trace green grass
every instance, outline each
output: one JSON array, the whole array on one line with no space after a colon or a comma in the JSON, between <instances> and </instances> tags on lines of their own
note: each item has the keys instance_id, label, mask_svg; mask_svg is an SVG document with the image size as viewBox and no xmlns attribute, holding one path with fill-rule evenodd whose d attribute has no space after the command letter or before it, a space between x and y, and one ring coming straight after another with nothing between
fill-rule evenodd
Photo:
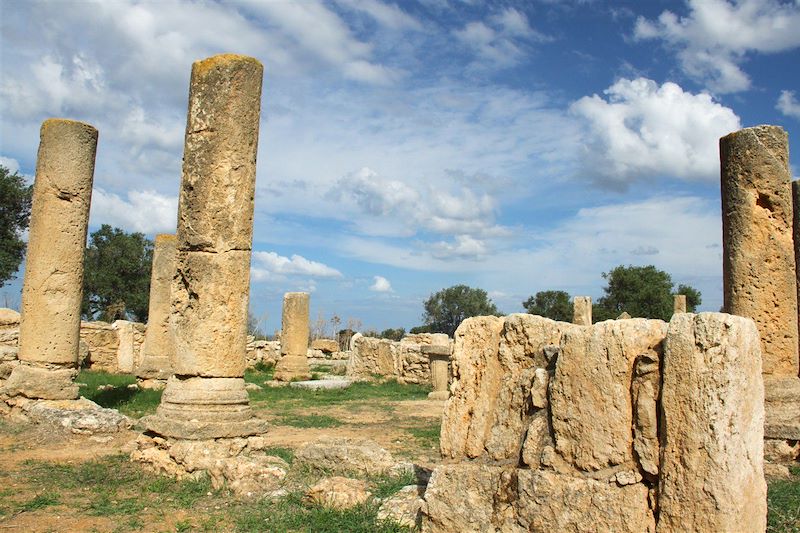
<instances>
[{"instance_id":1,"label":"green grass","mask_svg":"<svg viewBox=\"0 0 800 533\"><path fill-rule=\"evenodd\" d=\"M415 385L402 385L393 380L382 383L374 383L358 382L345 389L319 390L314 391L289 387L269 387L256 391L251 391L250 398L254 404L266 404L270 409L274 407L278 410L288 407L306 408L340 404L351 402L368 402L372 404L374 400L396 401L425 399L432 388L427 386Z\"/></svg>"},{"instance_id":2,"label":"green grass","mask_svg":"<svg viewBox=\"0 0 800 533\"><path fill-rule=\"evenodd\" d=\"M264 454L278 457L284 460L291 465L293 461L294 457L294 450L290 448L276 446L267 448L264 450Z\"/></svg>"},{"instance_id":3,"label":"green grass","mask_svg":"<svg viewBox=\"0 0 800 533\"><path fill-rule=\"evenodd\" d=\"M40 494L18 506L18 512L24 512L33 511L47 507L60 504L60 499L58 495L48 492Z\"/></svg>"},{"instance_id":4,"label":"green grass","mask_svg":"<svg viewBox=\"0 0 800 533\"><path fill-rule=\"evenodd\" d=\"M410 427L406 429L417 441L420 446L427 447L439 447L439 442L441 429L439 423L434 425L422 427Z\"/></svg>"},{"instance_id":5,"label":"green grass","mask_svg":"<svg viewBox=\"0 0 800 533\"><path fill-rule=\"evenodd\" d=\"M792 478L787 480L774 480L769 483L768 490L768 514L767 533L800 533L800 467L792 467Z\"/></svg>"},{"instance_id":6,"label":"green grass","mask_svg":"<svg viewBox=\"0 0 800 533\"><path fill-rule=\"evenodd\" d=\"M302 493L291 493L288 497L275 501L263 500L255 504L232 509L237 532L290 531L296 532L331 533L349 532L354 533L383 533L406 532L411 530L390 522L378 522L377 517L378 506L373 502L357 506L349 510L338 511L302 502Z\"/></svg>"},{"instance_id":7,"label":"green grass","mask_svg":"<svg viewBox=\"0 0 800 533\"><path fill-rule=\"evenodd\" d=\"M136 384L136 377L129 375L111 374L106 372L82 370L76 379L81 385L79 393L83 396L104 407L116 409L126 415L136 418L154 413L161 400L162 391L147 389L129 389L127 385ZM113 389L97 390L100 385L112 385Z\"/></svg>"},{"instance_id":8,"label":"green grass","mask_svg":"<svg viewBox=\"0 0 800 533\"><path fill-rule=\"evenodd\" d=\"M308 415L286 414L279 417L278 424L301 428L326 428L337 427L343 425L343 422L333 417L325 415L312 414Z\"/></svg>"}]
</instances>

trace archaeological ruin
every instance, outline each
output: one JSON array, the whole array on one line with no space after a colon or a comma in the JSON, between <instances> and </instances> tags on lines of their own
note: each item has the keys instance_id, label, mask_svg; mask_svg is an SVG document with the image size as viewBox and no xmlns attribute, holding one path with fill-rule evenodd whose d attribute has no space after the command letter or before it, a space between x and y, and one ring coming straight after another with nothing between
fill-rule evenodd
<instances>
[{"instance_id":1,"label":"archaeological ruin","mask_svg":"<svg viewBox=\"0 0 800 533\"><path fill-rule=\"evenodd\" d=\"M281 357L275 366L274 379L279 381L308 380L311 376L310 368L307 359L309 332L309 294L302 292L291 292L284 295L282 313L281 344L280 342Z\"/></svg>"}]
</instances>

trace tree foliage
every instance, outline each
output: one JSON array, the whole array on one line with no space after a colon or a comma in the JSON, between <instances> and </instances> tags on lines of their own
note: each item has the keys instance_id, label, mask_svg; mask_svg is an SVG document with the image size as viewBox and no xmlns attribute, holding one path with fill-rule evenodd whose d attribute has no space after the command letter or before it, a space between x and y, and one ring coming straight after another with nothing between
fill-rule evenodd
<instances>
[{"instance_id":1,"label":"tree foliage","mask_svg":"<svg viewBox=\"0 0 800 533\"><path fill-rule=\"evenodd\" d=\"M147 320L150 278L152 265L153 243L141 233L127 233L104 223L100 229L90 234L90 242L86 250L82 312L86 318L110 321L129 318L143 322Z\"/></svg>"},{"instance_id":2,"label":"tree foliage","mask_svg":"<svg viewBox=\"0 0 800 533\"><path fill-rule=\"evenodd\" d=\"M541 316L559 321L571 322L573 313L573 309L569 294L567 292L559 290L549 290L545 291L540 291L521 303L528 313Z\"/></svg>"},{"instance_id":3,"label":"tree foliage","mask_svg":"<svg viewBox=\"0 0 800 533\"><path fill-rule=\"evenodd\" d=\"M380 338L388 339L396 341L400 341L406 334L405 328L387 328L382 331L379 335Z\"/></svg>"},{"instance_id":4,"label":"tree foliage","mask_svg":"<svg viewBox=\"0 0 800 533\"><path fill-rule=\"evenodd\" d=\"M16 172L12 173L4 166L0 165L0 287L8 280L15 278L14 274L23 260L27 244L21 238L21 234L28 226L30 217L32 194L32 186L25 184L24 178Z\"/></svg>"},{"instance_id":5,"label":"tree foliage","mask_svg":"<svg viewBox=\"0 0 800 533\"><path fill-rule=\"evenodd\" d=\"M430 327L431 332L445 333L452 336L457 328L464 319L475 316L498 315L498 309L488 296L487 292L481 289L473 288L463 285L455 285L432 294L424 303L425 312L423 316L424 323Z\"/></svg>"},{"instance_id":6,"label":"tree foliage","mask_svg":"<svg viewBox=\"0 0 800 533\"><path fill-rule=\"evenodd\" d=\"M701 302L701 293L689 285L679 285L677 292L673 292L673 283L670 275L650 265L641 267L621 265L602 275L607 282L603 295L593 307L593 321L600 321L615 318L625 311L633 317L656 318L669 321L673 313L673 294L683 294L687 295L687 311L693 312Z\"/></svg>"}]
</instances>

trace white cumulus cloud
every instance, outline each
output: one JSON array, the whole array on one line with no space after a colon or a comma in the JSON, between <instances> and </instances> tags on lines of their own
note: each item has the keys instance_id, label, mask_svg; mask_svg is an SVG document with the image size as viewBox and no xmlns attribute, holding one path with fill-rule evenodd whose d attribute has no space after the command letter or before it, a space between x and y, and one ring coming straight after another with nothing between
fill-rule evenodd
<instances>
[{"instance_id":1,"label":"white cumulus cloud","mask_svg":"<svg viewBox=\"0 0 800 533\"><path fill-rule=\"evenodd\" d=\"M149 234L167 232L174 233L176 229L177 217L177 197L166 196L150 190L141 191L137 190L128 191L125 198L117 194L111 193L96 187L93 191L90 213L90 224L94 225L107 224L127 230Z\"/></svg>"},{"instance_id":2,"label":"white cumulus cloud","mask_svg":"<svg viewBox=\"0 0 800 533\"><path fill-rule=\"evenodd\" d=\"M800 120L800 102L796 99L794 91L786 90L782 91L775 108L785 115Z\"/></svg>"},{"instance_id":3,"label":"white cumulus cloud","mask_svg":"<svg viewBox=\"0 0 800 533\"><path fill-rule=\"evenodd\" d=\"M661 39L675 49L684 72L694 79L707 84L710 89L720 93L743 91L750 87L750 78L739 66L750 53L775 53L793 49L800 46L800 3L771 0L688 0L689 12L687 17L681 17L670 11L663 11L656 21L638 17L633 36L638 39Z\"/></svg>"},{"instance_id":4,"label":"white cumulus cloud","mask_svg":"<svg viewBox=\"0 0 800 533\"><path fill-rule=\"evenodd\" d=\"M320 262L307 259L294 253L291 257L282 256L274 252L256 251L252 255L254 265L251 269L252 278L256 281L261 281L273 278L280 278L288 276L305 276L315 278L341 278L342 274L337 270Z\"/></svg>"},{"instance_id":5,"label":"white cumulus cloud","mask_svg":"<svg viewBox=\"0 0 800 533\"><path fill-rule=\"evenodd\" d=\"M595 174L588 176L610 187L622 188L636 179L667 176L690 180L710 180L719 176L718 139L741 127L739 118L732 110L714 101L710 94L693 94L670 82L659 85L646 77L632 80L622 79L604 91L605 98L596 94L579 99L571 107L571 111L586 122L587 132L584 142L584 172Z\"/></svg>"},{"instance_id":6,"label":"white cumulus cloud","mask_svg":"<svg viewBox=\"0 0 800 533\"><path fill-rule=\"evenodd\" d=\"M374 283L368 289L375 292L393 292L390 282L385 278L381 276L376 275L374 278Z\"/></svg>"}]
</instances>

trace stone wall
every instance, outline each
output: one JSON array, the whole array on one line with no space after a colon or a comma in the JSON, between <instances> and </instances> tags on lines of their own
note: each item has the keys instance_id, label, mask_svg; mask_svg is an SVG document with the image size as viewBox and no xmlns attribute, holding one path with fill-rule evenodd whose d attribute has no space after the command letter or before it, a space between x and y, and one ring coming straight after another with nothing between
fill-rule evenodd
<instances>
[{"instance_id":1,"label":"stone wall","mask_svg":"<svg viewBox=\"0 0 800 533\"><path fill-rule=\"evenodd\" d=\"M446 402L440 438L443 462L434 471L425 495L423 532L483 531L614 531L618 532L729 531L765 531L766 487L763 475L763 383L761 377L760 339L753 320L716 313L675 315L669 325L660 320L630 319L580 326L522 314L499 317L477 317L464 321L456 332L452 366L451 398Z\"/></svg>"},{"instance_id":2,"label":"stone wall","mask_svg":"<svg viewBox=\"0 0 800 533\"><path fill-rule=\"evenodd\" d=\"M368 337L357 335L353 337L353 345L347 367L347 375L357 379L370 379L376 376L386 378L395 379L401 383L427 384L431 382L429 362L428 356L421 351L422 346L431 345L452 345L452 341L446 334L431 334L425 333L409 335L398 341Z\"/></svg>"}]
</instances>

